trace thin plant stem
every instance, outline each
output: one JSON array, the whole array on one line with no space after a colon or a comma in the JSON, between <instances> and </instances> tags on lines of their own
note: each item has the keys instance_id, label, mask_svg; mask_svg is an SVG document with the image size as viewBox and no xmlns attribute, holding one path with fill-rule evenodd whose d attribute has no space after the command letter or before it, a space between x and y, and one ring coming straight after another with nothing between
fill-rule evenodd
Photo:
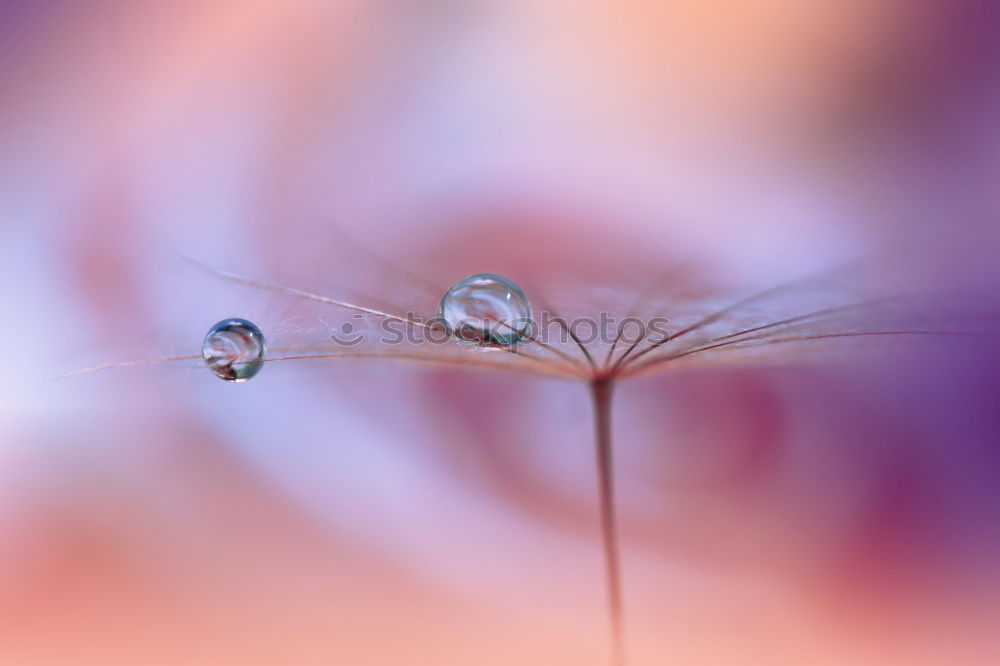
<instances>
[{"instance_id":1,"label":"thin plant stem","mask_svg":"<svg viewBox=\"0 0 1000 666\"><path fill-rule=\"evenodd\" d=\"M602 367L606 370L610 370L612 367L612 358L619 342L620 341L624 331L624 319L619 325L615 336L609 348L606 353Z\"/></svg>"},{"instance_id":2,"label":"thin plant stem","mask_svg":"<svg viewBox=\"0 0 1000 666\"><path fill-rule=\"evenodd\" d=\"M259 280L216 268L186 256L178 255L188 262L206 272L221 278L253 288L271 292L285 294L373 316L378 318L396 321L416 327L421 327L430 331L435 331L435 324L405 316L387 312L337 299L323 296L298 289ZM489 343L483 345L509 353L545 362L545 359L519 351L512 347ZM541 341L528 337L532 341L570 362L576 363L571 356Z\"/></svg>"},{"instance_id":3,"label":"thin plant stem","mask_svg":"<svg viewBox=\"0 0 1000 666\"><path fill-rule=\"evenodd\" d=\"M661 339L638 351L632 359L633 363L641 357L646 355L665 344L701 329L721 319L725 316L743 307L770 297L822 279L839 271L845 271L859 262L853 261L839 266L822 270L818 273L777 285L758 292L711 313L680 331ZM617 370L636 349L642 343L641 338L628 347L612 365L611 370Z\"/></svg>"},{"instance_id":4,"label":"thin plant stem","mask_svg":"<svg viewBox=\"0 0 1000 666\"><path fill-rule=\"evenodd\" d=\"M570 337L582 353L591 371L597 372L597 366L590 352L582 342L563 317L557 314L548 307L549 312L553 315L554 319L560 326Z\"/></svg>"},{"instance_id":5,"label":"thin plant stem","mask_svg":"<svg viewBox=\"0 0 1000 666\"><path fill-rule=\"evenodd\" d=\"M157 364L183 360L191 360L203 358L201 354L187 354L185 355L179 355L159 357L128 361L114 362L105 364L64 374L53 378L53 380L61 380L95 372L115 368Z\"/></svg>"},{"instance_id":6,"label":"thin plant stem","mask_svg":"<svg viewBox=\"0 0 1000 666\"><path fill-rule=\"evenodd\" d=\"M947 336L970 337L995 337L1000 335L996 333L953 331L892 330L894 331L885 331L837 332L818 334L768 338L764 336L754 336L732 339L667 355L658 356L638 364L631 364L623 377L637 376L650 367L713 350L741 345L738 349L743 349L782 344L830 339L888 336Z\"/></svg>"},{"instance_id":7,"label":"thin plant stem","mask_svg":"<svg viewBox=\"0 0 1000 666\"><path fill-rule=\"evenodd\" d=\"M265 358L260 362L276 362L315 359L367 359L393 361L405 361L428 364L440 367L455 367L459 368L519 372L547 377L576 380L579 375L534 357L518 355L537 362L533 366L525 366L514 363L493 363L485 360L478 361L454 357L448 358L422 354L399 352L393 354L361 351L343 352L310 352L306 351L298 354Z\"/></svg>"},{"instance_id":8,"label":"thin plant stem","mask_svg":"<svg viewBox=\"0 0 1000 666\"><path fill-rule=\"evenodd\" d=\"M626 666L624 631L623 602L614 489L614 473L611 428L611 407L613 384L611 380L599 378L593 380L590 385L594 416L596 461L599 491L600 518L607 592L607 599L611 633L612 665L617 666Z\"/></svg>"},{"instance_id":9,"label":"thin plant stem","mask_svg":"<svg viewBox=\"0 0 1000 666\"><path fill-rule=\"evenodd\" d=\"M586 369L579 360L570 355L558 348L542 341L525 330L521 330L517 329L507 322L503 321L498 322L503 327L518 334L520 336L530 342L538 344L541 347L552 352L562 359L569 363L569 367L584 370ZM509 351L513 348L503 348ZM515 352L523 354L524 352Z\"/></svg>"}]
</instances>

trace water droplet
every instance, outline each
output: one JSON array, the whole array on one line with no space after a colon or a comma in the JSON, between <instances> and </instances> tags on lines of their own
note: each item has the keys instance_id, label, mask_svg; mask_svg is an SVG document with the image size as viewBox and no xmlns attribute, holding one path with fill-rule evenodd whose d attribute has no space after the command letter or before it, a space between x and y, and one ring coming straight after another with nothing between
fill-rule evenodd
<instances>
[{"instance_id":1,"label":"water droplet","mask_svg":"<svg viewBox=\"0 0 1000 666\"><path fill-rule=\"evenodd\" d=\"M455 283L446 293L440 303L438 314L445 324L450 334L460 341L477 345L511 347L524 337L530 325L531 312L529 303L523 291L513 282L500 276L488 274L480 274L465 278Z\"/></svg>"},{"instance_id":2,"label":"water droplet","mask_svg":"<svg viewBox=\"0 0 1000 666\"><path fill-rule=\"evenodd\" d=\"M262 360L265 353L265 343L263 334L257 326L247 320L236 318L221 320L211 328L204 338L202 352L206 365L221 379L233 382L245 382L257 374L263 366Z\"/></svg>"}]
</instances>

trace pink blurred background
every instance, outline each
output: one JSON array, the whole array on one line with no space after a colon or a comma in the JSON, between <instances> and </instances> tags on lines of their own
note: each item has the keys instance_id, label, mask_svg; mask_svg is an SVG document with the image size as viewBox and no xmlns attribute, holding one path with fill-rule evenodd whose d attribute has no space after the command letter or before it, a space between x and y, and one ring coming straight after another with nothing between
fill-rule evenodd
<instances>
[{"instance_id":1,"label":"pink blurred background","mask_svg":"<svg viewBox=\"0 0 1000 666\"><path fill-rule=\"evenodd\" d=\"M998 204L997 9L983 2L594 0L78 1L61 3L0 2L0 292L5 312L0 387L0 665L152 664L607 664L608 650L586 386L557 381L363 361L276 363L247 385L225 385L196 365L119 369L56 382L52 377L98 363L196 351L205 329L224 316L247 316L275 340L311 340L327 323L320 310L214 280L175 255L344 298L356 294L427 314L435 299L375 254L440 285L483 270L505 274L573 310L587 308L589 289L607 286L622 315L640 288L668 265L704 283L765 287L876 248L915 242L949 266L991 276ZM868 363L689 370L623 384L615 408L629 653L633 664L758 665L994 664L998 659L1000 519L1000 352L981 345ZM904 256L899 271L920 274L923 264Z\"/></svg>"}]
</instances>

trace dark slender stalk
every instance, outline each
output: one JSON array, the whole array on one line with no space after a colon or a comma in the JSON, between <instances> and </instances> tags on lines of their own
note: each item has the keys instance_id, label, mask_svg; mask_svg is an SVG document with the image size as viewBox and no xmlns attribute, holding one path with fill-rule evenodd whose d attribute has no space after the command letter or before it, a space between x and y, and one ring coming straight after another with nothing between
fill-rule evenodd
<instances>
[{"instance_id":1,"label":"dark slender stalk","mask_svg":"<svg viewBox=\"0 0 1000 666\"><path fill-rule=\"evenodd\" d=\"M614 382L608 379L598 378L591 381L591 392L594 415L597 471L599 487L600 515L612 646L613 666L625 666L624 628L620 565L614 490L614 475L611 430L611 403Z\"/></svg>"}]
</instances>

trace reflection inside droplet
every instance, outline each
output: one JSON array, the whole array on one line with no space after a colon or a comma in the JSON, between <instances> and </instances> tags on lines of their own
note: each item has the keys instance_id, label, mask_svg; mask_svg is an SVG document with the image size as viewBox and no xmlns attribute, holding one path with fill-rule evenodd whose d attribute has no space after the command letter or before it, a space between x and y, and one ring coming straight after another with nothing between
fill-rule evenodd
<instances>
[{"instance_id":1,"label":"reflection inside droplet","mask_svg":"<svg viewBox=\"0 0 1000 666\"><path fill-rule=\"evenodd\" d=\"M531 309L525 294L514 282L500 276L488 274L480 274L465 278L457 282L446 292L439 306L438 315L443 321L451 335L463 342L485 346L511 347L525 336L530 325Z\"/></svg>"},{"instance_id":2,"label":"reflection inside droplet","mask_svg":"<svg viewBox=\"0 0 1000 666\"><path fill-rule=\"evenodd\" d=\"M263 366L262 360L265 354L265 343L263 334L257 326L246 320L232 317L219 322L210 329L204 338L202 352L206 365L221 379L233 382L245 382L257 374Z\"/></svg>"}]
</instances>

